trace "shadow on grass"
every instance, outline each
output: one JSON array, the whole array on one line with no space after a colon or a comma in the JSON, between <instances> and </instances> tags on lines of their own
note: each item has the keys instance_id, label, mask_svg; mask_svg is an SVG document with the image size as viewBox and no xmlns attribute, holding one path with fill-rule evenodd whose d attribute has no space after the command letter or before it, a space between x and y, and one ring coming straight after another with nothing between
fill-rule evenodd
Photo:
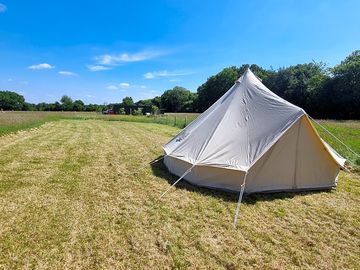
<instances>
[{"instance_id":1,"label":"shadow on grass","mask_svg":"<svg viewBox=\"0 0 360 270\"><path fill-rule=\"evenodd\" d=\"M331 192L331 189L326 189L324 190L295 191L293 192L279 192L265 193L267 192L259 193L245 194L243 198L242 203L249 204L255 204L256 202L267 201L271 201L281 199L291 199L297 196L303 196L313 194L324 193L324 192L328 193ZM191 192L196 192L201 194L205 196L209 196L214 197L220 199L224 201L228 201L237 202L239 193L235 192L225 191L224 190L207 188L194 185L183 179L178 183L177 183L174 189L184 189ZM179 177L169 172L162 160L154 163L150 166L154 175L167 181L171 186ZM161 158L160 156L153 160Z\"/></svg>"}]
</instances>

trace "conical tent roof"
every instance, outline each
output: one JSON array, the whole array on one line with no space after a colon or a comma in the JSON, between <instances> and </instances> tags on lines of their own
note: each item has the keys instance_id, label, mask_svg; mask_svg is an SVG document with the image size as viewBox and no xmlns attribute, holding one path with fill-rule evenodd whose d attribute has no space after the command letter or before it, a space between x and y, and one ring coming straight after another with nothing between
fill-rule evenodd
<instances>
[{"instance_id":1,"label":"conical tent roof","mask_svg":"<svg viewBox=\"0 0 360 270\"><path fill-rule=\"evenodd\" d=\"M196 165L205 165L228 168L246 171L275 143L300 117L306 114L302 109L284 100L269 90L248 68L243 75L222 97L200 116L183 130L168 143L164 147L166 154Z\"/></svg>"}]
</instances>

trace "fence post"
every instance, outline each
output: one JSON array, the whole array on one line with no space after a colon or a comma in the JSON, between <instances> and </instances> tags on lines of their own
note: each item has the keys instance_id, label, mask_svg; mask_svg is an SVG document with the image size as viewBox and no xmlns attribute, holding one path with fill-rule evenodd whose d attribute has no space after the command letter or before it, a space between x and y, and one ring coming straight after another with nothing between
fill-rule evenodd
<instances>
[{"instance_id":1,"label":"fence post","mask_svg":"<svg viewBox=\"0 0 360 270\"><path fill-rule=\"evenodd\" d=\"M174 122L174 126L176 126L176 117L175 115Z\"/></svg>"},{"instance_id":2,"label":"fence post","mask_svg":"<svg viewBox=\"0 0 360 270\"><path fill-rule=\"evenodd\" d=\"M187 125L187 116L185 116L185 122L184 127L188 126Z\"/></svg>"}]
</instances>

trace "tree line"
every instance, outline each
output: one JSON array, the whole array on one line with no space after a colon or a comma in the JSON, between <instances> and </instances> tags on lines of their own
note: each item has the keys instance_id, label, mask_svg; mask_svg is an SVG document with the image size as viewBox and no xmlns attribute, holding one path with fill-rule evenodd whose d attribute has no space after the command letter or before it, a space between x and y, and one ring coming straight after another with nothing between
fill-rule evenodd
<instances>
[{"instance_id":1,"label":"tree line","mask_svg":"<svg viewBox=\"0 0 360 270\"><path fill-rule=\"evenodd\" d=\"M262 83L275 93L286 100L302 108L309 114L314 117L321 118L344 119L360 119L360 49L352 53L348 56L338 65L332 68L326 67L325 63L318 63L314 62L286 67L281 68L277 70L265 69L257 65L243 65L238 68L234 67L225 68L219 73L211 77L197 89L197 104L196 108L201 112L205 110L227 91L234 83L235 80L241 76L248 67L262 80Z\"/></svg>"},{"instance_id":2,"label":"tree line","mask_svg":"<svg viewBox=\"0 0 360 270\"><path fill-rule=\"evenodd\" d=\"M350 54L339 64L334 67L328 67L322 62L314 62L294 65L277 69L266 69L254 64L250 65L245 64L238 67L234 66L225 68L217 74L210 77L203 84L199 86L196 93L179 86L167 90L160 96L136 102L130 97L126 97L119 103L105 106L92 104L86 105L80 100L72 101L69 97L65 96L58 102L50 104L45 103L31 104L25 102L23 97L13 92L5 91L0 92L0 108L6 110L71 110L100 111L108 108L112 108L119 113L130 113L125 108L133 108L130 112L134 114L143 114L145 110L154 113L161 112L203 112L225 93L244 72L249 67L262 82L266 86L272 91L286 100L304 109L313 117L322 118L345 119L360 119L360 49Z\"/></svg>"},{"instance_id":3,"label":"tree line","mask_svg":"<svg viewBox=\"0 0 360 270\"><path fill-rule=\"evenodd\" d=\"M105 105L91 104L84 104L84 102L80 100L73 101L69 96L65 95L58 101L54 103L47 103L43 102L36 104L26 102L23 96L15 92L11 91L0 91L0 109L3 110L29 111L103 111L106 107Z\"/></svg>"},{"instance_id":4,"label":"tree line","mask_svg":"<svg viewBox=\"0 0 360 270\"><path fill-rule=\"evenodd\" d=\"M193 112L197 111L196 104L197 94L190 91L183 87L176 86L173 88L165 91L161 96L157 96L150 99L140 100L136 102L133 101L132 97L125 97L121 103L115 104L111 104L113 108L116 113L125 114L129 114L129 108L132 108L132 114L150 113L155 114L166 112Z\"/></svg>"},{"instance_id":5,"label":"tree line","mask_svg":"<svg viewBox=\"0 0 360 270\"><path fill-rule=\"evenodd\" d=\"M339 64L332 68L328 67L322 62L314 62L279 68L278 70L270 69L265 69L255 64L251 65L245 64L238 67L234 66L225 68L217 74L208 78L206 82L199 86L196 93L191 92L183 87L175 87L166 91L159 97L147 100L142 100L135 104L147 104L150 106L157 106L166 112L203 112L222 96L246 70L249 67L262 82L266 86L272 91L286 100L302 108L310 115L317 118L346 119L360 119L360 49L352 53L348 56Z\"/></svg>"}]
</instances>

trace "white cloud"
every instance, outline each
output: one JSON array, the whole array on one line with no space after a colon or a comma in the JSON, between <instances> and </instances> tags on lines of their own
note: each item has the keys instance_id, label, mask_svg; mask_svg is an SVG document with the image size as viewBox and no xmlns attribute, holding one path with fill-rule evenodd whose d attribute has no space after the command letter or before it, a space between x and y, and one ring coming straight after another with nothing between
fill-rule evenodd
<instances>
[{"instance_id":1,"label":"white cloud","mask_svg":"<svg viewBox=\"0 0 360 270\"><path fill-rule=\"evenodd\" d=\"M170 79L169 82L179 82L183 80L176 78L175 78L174 79Z\"/></svg>"},{"instance_id":2,"label":"white cloud","mask_svg":"<svg viewBox=\"0 0 360 270\"><path fill-rule=\"evenodd\" d=\"M144 89L147 88L145 85L141 85L140 88Z\"/></svg>"},{"instance_id":3,"label":"white cloud","mask_svg":"<svg viewBox=\"0 0 360 270\"><path fill-rule=\"evenodd\" d=\"M164 52L152 51L143 51L138 53L130 54L128 53L116 54L111 55L109 54L102 55L95 57L95 59L99 65L116 65L128 63L132 62L136 62L143 61L155 58L159 56L164 55Z\"/></svg>"},{"instance_id":4,"label":"white cloud","mask_svg":"<svg viewBox=\"0 0 360 270\"><path fill-rule=\"evenodd\" d=\"M58 73L65 76L76 76L79 74L69 71L59 71Z\"/></svg>"},{"instance_id":5,"label":"white cloud","mask_svg":"<svg viewBox=\"0 0 360 270\"><path fill-rule=\"evenodd\" d=\"M151 72L147 72L149 73L145 73L144 76L146 79L151 79L155 78L155 75Z\"/></svg>"},{"instance_id":6,"label":"white cloud","mask_svg":"<svg viewBox=\"0 0 360 270\"><path fill-rule=\"evenodd\" d=\"M6 79L8 80L3 80L3 82L15 83L18 84L27 85L30 83L27 81L21 81L11 78Z\"/></svg>"},{"instance_id":7,"label":"white cloud","mask_svg":"<svg viewBox=\"0 0 360 270\"><path fill-rule=\"evenodd\" d=\"M37 70L46 69L51 69L55 68L55 67L47 63L42 63L40 64L28 66L29 69Z\"/></svg>"},{"instance_id":8,"label":"white cloud","mask_svg":"<svg viewBox=\"0 0 360 270\"><path fill-rule=\"evenodd\" d=\"M91 71L99 71L108 70L112 68L110 67L108 67L100 65L88 65L87 68Z\"/></svg>"},{"instance_id":9,"label":"white cloud","mask_svg":"<svg viewBox=\"0 0 360 270\"><path fill-rule=\"evenodd\" d=\"M107 86L106 88L110 90L118 90L127 88L132 87L136 87L129 84L131 83L122 82L124 83L120 83L116 85L114 84Z\"/></svg>"},{"instance_id":10,"label":"white cloud","mask_svg":"<svg viewBox=\"0 0 360 270\"><path fill-rule=\"evenodd\" d=\"M117 90L118 88L118 87L114 85L111 85L107 86L107 89L112 90Z\"/></svg>"},{"instance_id":11,"label":"white cloud","mask_svg":"<svg viewBox=\"0 0 360 270\"><path fill-rule=\"evenodd\" d=\"M7 9L7 6L1 3L0 4L0 13L4 13Z\"/></svg>"},{"instance_id":12,"label":"white cloud","mask_svg":"<svg viewBox=\"0 0 360 270\"><path fill-rule=\"evenodd\" d=\"M164 70L160 71L148 72L144 74L144 78L147 79L153 79L157 77L168 77L179 76L183 76L192 74L192 72L186 71L171 71Z\"/></svg>"},{"instance_id":13,"label":"white cloud","mask_svg":"<svg viewBox=\"0 0 360 270\"><path fill-rule=\"evenodd\" d=\"M119 86L123 88L127 88L131 86L130 85L129 83L120 83Z\"/></svg>"}]
</instances>

